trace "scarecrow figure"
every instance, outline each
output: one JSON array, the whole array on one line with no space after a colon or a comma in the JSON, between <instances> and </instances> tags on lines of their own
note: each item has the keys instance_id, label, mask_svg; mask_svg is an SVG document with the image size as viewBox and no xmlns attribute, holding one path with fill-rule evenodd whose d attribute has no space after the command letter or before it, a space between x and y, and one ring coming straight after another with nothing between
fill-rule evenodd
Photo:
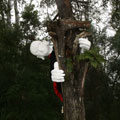
<instances>
[{"instance_id":1,"label":"scarecrow figure","mask_svg":"<svg viewBox=\"0 0 120 120\"><path fill-rule=\"evenodd\" d=\"M50 64L51 69L50 67L51 71L51 79L53 82L53 86L55 94L58 96L62 103L63 101L61 86L61 82L64 82L65 81L64 77L65 75L64 71L59 69L58 62L57 63L55 53L54 51L52 43L51 45L50 42L46 41L33 41L30 46L30 49L31 53L39 58L41 58L43 61L47 55L49 59L50 57L50 62L51 66ZM79 42L79 46L81 49L81 53L84 53L85 50L89 50L91 45L91 42L87 39L89 38L81 38L77 41Z\"/></svg>"},{"instance_id":2,"label":"scarecrow figure","mask_svg":"<svg viewBox=\"0 0 120 120\"><path fill-rule=\"evenodd\" d=\"M39 58L41 58L43 60L45 59L45 55L46 57L47 55L50 60L50 65L51 75L51 79L53 82L53 88L55 93L59 98L62 103L63 101L61 86L61 82L64 82L64 75L65 77L64 71L59 69L58 65L58 61L57 63L55 53L53 49L53 45L51 44L47 41L33 41L30 46L30 49L31 53Z\"/></svg>"}]
</instances>

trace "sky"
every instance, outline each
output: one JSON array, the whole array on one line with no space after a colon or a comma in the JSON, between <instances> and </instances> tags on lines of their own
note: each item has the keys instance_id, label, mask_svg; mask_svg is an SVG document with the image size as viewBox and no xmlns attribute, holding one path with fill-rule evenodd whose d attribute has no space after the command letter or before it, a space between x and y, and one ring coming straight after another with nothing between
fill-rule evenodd
<instances>
[{"instance_id":1,"label":"sky","mask_svg":"<svg viewBox=\"0 0 120 120\"><path fill-rule=\"evenodd\" d=\"M91 17L92 16L91 20L92 18L92 26L93 24L96 28L96 29L101 31L106 25L107 27L106 33L108 37L114 36L116 32L114 30L110 25L109 23L111 16L111 12L112 8L110 4L111 3L108 3L108 7L105 9L104 10L102 6L101 8L102 0L93 0L97 2L95 5L97 7L93 9L97 9L97 10L101 11L100 14L97 13L93 15L92 13ZM57 6L55 5L50 8L49 9L46 5L46 7L41 7L40 9L40 4L41 0L33 0L33 2L31 2L35 5L35 9L39 11L39 19L42 23L47 17L48 14L50 18L53 19L54 17L55 16L51 14L53 14L54 11L56 16L57 11L56 13L55 11L57 10ZM40 39L44 38L44 36L48 36L48 34L44 32L44 34L42 31L38 31L38 35ZM24 6L18 5L19 10L20 14L24 9L25 5ZM16 21L15 20L14 14L14 10L12 7L12 22ZM25 0L27 5L28 4L30 3L30 0ZM94 18L98 18L101 20L99 21L98 21ZM13 5L13 2L12 3Z\"/></svg>"},{"instance_id":2,"label":"sky","mask_svg":"<svg viewBox=\"0 0 120 120\"><path fill-rule=\"evenodd\" d=\"M96 4L96 8L101 11L101 14L95 14L94 16L95 18L98 17L100 18L100 21L99 22L95 21L97 20L92 18L92 23L98 30L102 30L105 26L107 26L106 33L108 37L114 36L116 33L112 27L109 23L111 17L111 13L112 7L110 3L110 1L107 6L109 6L105 9L104 10L102 6L101 8L102 0L93 0L97 2ZM39 8L40 4L40 1L38 0L32 2L36 5L36 9L38 9L41 15L42 13L42 16L40 18L41 21L45 20L45 18L48 17L44 15L47 13L51 15L54 11L58 10L57 9L57 6L55 6L50 8L44 7L46 8ZM51 19L55 17L53 16L52 16Z\"/></svg>"},{"instance_id":3,"label":"sky","mask_svg":"<svg viewBox=\"0 0 120 120\"><path fill-rule=\"evenodd\" d=\"M109 23L109 22L111 18L112 7L110 3L111 2L108 2L107 7L105 9L101 6L102 4L102 0L97 1L99 0L94 0L97 2L96 5L97 10L101 11L100 12L99 15L97 12L93 17L97 18L97 17L101 20L99 22L95 19L93 19L92 23L96 28L97 29L101 31L105 28L103 27L107 27L106 32L107 36L110 37L115 35L117 33L115 31Z\"/></svg>"}]
</instances>

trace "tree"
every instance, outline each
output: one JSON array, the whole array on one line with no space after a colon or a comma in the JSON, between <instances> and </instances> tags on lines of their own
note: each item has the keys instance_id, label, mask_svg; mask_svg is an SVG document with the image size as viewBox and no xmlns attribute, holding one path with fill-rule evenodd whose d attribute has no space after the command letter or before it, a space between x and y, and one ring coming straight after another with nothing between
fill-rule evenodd
<instances>
[{"instance_id":1,"label":"tree","mask_svg":"<svg viewBox=\"0 0 120 120\"><path fill-rule=\"evenodd\" d=\"M15 0L14 0L14 4L15 16L15 20L17 25L19 25L19 15L17 3L19 1Z\"/></svg>"},{"instance_id":2,"label":"tree","mask_svg":"<svg viewBox=\"0 0 120 120\"><path fill-rule=\"evenodd\" d=\"M119 4L119 0L112 1L112 15L111 24L116 31L115 37L107 37L105 33L105 29L102 31L98 31L92 26L90 26L89 17L90 14L89 9L93 12L91 13L100 13L97 8L94 7L94 3L98 0L94 0L91 6L90 3L85 0L56 0L56 3L58 6L59 13L55 17L56 11L48 15L48 18L41 22L39 20L38 11L35 10L35 7L32 3L35 1L30 0L29 4L25 4L27 0L14 0L14 2L11 0L1 0L0 3L0 120L12 119L19 120L27 120L25 119L34 120L40 120L38 119L47 120L51 119L54 120L61 120L60 105L53 93L52 84L49 78L49 60L43 61L32 56L29 51L29 46L32 41L37 39L36 36L39 29L45 31L45 27L42 26L44 21L49 20L46 24L48 29L49 35L51 35L54 43L54 47L56 47L56 52L57 58L60 64L61 69L64 69L66 73L66 81L63 85L64 100L65 114L65 119L70 120L72 119L83 120L86 118L86 120L104 120L119 120L120 104L120 81L120 67L119 69L120 59L119 55L120 53L120 41L119 11L120 13ZM82 37L86 35L92 43L91 49L83 54L80 53L80 49L77 42L74 43L78 37ZM98 47L100 48L100 52L108 59L103 66L97 67L98 63L100 63L103 58L98 55L99 51ZM53 4L55 4L55 0L42 0L43 5L46 3L49 7ZM16 14L16 22L12 23L13 14L12 10L14 10ZM85 90L81 88L81 82L85 79ZM106 7L109 0L102 0L105 7ZM24 11L18 13L20 4ZM90 35L92 32L92 36L87 36L86 33L91 33L87 35ZM81 99L76 99L80 96ZM95 8L91 10L91 7ZM83 74L85 75L83 79ZM82 113L79 111L82 110ZM19 21L19 25L17 24Z\"/></svg>"},{"instance_id":3,"label":"tree","mask_svg":"<svg viewBox=\"0 0 120 120\"><path fill-rule=\"evenodd\" d=\"M71 2L70 0L60 0L62 1L56 0L56 2L58 10L59 19L54 21L51 21L47 23L47 29L49 33L52 37L52 42L53 40L56 55L58 63L59 63L59 67L64 70L66 74L65 83L62 84L63 95L64 103L64 116L65 120L85 120L85 116L84 97L84 84L88 67L88 62L85 60L81 60L77 59L77 55L78 57L80 53L79 52L80 50L78 46L78 43L75 43L76 37L78 34L80 38L81 37L89 37L90 34L86 31L88 31L90 27L90 23L86 17L85 15L87 14L88 10L85 9L87 9L89 5L89 1L77 1L78 4L82 4L84 8L86 11L81 17L82 18L81 21L75 20L72 9Z\"/></svg>"},{"instance_id":4,"label":"tree","mask_svg":"<svg viewBox=\"0 0 120 120\"><path fill-rule=\"evenodd\" d=\"M8 26L11 26L11 0L8 0L8 3L6 0L7 6L7 12L6 10L7 18Z\"/></svg>"}]
</instances>

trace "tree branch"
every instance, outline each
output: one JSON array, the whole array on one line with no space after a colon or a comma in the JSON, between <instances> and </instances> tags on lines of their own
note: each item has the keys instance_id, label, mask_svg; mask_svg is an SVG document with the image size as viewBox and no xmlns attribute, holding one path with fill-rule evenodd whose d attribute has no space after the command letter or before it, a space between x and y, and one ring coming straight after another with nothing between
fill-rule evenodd
<instances>
[{"instance_id":1,"label":"tree branch","mask_svg":"<svg viewBox=\"0 0 120 120\"><path fill-rule=\"evenodd\" d=\"M61 23L64 27L66 31L70 29L79 28L90 28L90 22L88 21L80 21L69 19L61 19L60 21Z\"/></svg>"},{"instance_id":2,"label":"tree branch","mask_svg":"<svg viewBox=\"0 0 120 120\"><path fill-rule=\"evenodd\" d=\"M85 66L82 79L81 84L81 94L84 95L84 87L86 75L88 70L88 65L90 64L86 63L85 62Z\"/></svg>"}]
</instances>

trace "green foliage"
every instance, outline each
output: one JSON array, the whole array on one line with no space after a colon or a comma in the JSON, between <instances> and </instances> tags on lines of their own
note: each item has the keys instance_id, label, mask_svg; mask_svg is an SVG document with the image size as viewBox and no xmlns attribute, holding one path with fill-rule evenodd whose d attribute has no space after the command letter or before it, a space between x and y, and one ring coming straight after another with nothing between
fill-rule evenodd
<instances>
[{"instance_id":1,"label":"green foliage","mask_svg":"<svg viewBox=\"0 0 120 120\"><path fill-rule=\"evenodd\" d=\"M51 119L54 120L60 120L62 116L61 117L60 111L61 107L59 99L56 97L53 91L52 82L51 83L49 72L50 74L49 65L49 61L48 59L44 61L41 60L31 55L29 48L30 46L30 42L25 42L26 38L26 34L30 33L30 26L26 29L25 29L28 24L22 24L19 29L19 27L15 25L14 25L8 28L6 23L2 21L0 21L0 120L40 120L38 119L47 120ZM36 27L38 23L33 23L32 18L29 18L32 22L30 22L31 26L35 26ZM23 22L25 23L27 21L29 24L29 20L26 18L30 15L24 17L27 20ZM36 12L34 13L31 16L34 14L34 17L36 17ZM24 42L27 44L22 44L22 42ZM37 34L33 34L35 38L35 36ZM37 18L34 18L35 21L36 19ZM32 13L32 9L31 12Z\"/></svg>"},{"instance_id":2,"label":"green foliage","mask_svg":"<svg viewBox=\"0 0 120 120\"><path fill-rule=\"evenodd\" d=\"M92 66L96 68L97 67L100 65L101 65L101 63L105 62L105 60L103 56L99 54L99 49L97 48L92 48L91 50L87 51L86 51L82 54L78 56L77 57L78 60L85 60L89 61L89 62Z\"/></svg>"},{"instance_id":3,"label":"green foliage","mask_svg":"<svg viewBox=\"0 0 120 120\"><path fill-rule=\"evenodd\" d=\"M1 94L0 101L0 120L14 120L12 119L19 120L36 120L41 119L45 120L54 119L52 120L57 119L58 116L60 116L60 107L59 102L53 92L52 83L50 79L49 72L49 62L48 60L44 61L41 60L36 58L30 54L28 45L22 46L19 43L20 38L19 34L16 35L18 28L16 32L14 31L17 29L13 30L5 30L4 28L5 33L1 35L0 42L0 72L0 96Z\"/></svg>"},{"instance_id":4,"label":"green foliage","mask_svg":"<svg viewBox=\"0 0 120 120\"><path fill-rule=\"evenodd\" d=\"M38 11L36 10L34 10L35 5L34 7L34 5L30 5L25 7L25 11L22 13L22 17L24 22L22 23L27 24L35 26L33 27L38 27L40 23L39 20L38 15Z\"/></svg>"},{"instance_id":5,"label":"green foliage","mask_svg":"<svg viewBox=\"0 0 120 120\"><path fill-rule=\"evenodd\" d=\"M33 5L29 5L25 7L25 9L22 13L22 21L20 21L20 24L21 28L20 26L22 33L23 31L23 35L26 40L35 40L35 36L37 35L38 31L40 28L40 23L39 19L38 12L39 11L35 10L34 9L35 6Z\"/></svg>"},{"instance_id":6,"label":"green foliage","mask_svg":"<svg viewBox=\"0 0 120 120\"><path fill-rule=\"evenodd\" d=\"M85 92L85 98L86 114L87 116L86 120L92 119L95 120L114 120L110 118L110 114L112 113L112 109L111 104L113 104L113 99L112 90L108 85L110 80L108 76L104 72L104 71L99 68L100 69L96 68L98 69L91 67L90 67L88 71L87 78L86 77Z\"/></svg>"},{"instance_id":7,"label":"green foliage","mask_svg":"<svg viewBox=\"0 0 120 120\"><path fill-rule=\"evenodd\" d=\"M116 32L116 34L114 38L112 38L111 43L112 43L111 47L111 51L113 49L114 50L118 53L120 53L120 27Z\"/></svg>"},{"instance_id":8,"label":"green foliage","mask_svg":"<svg viewBox=\"0 0 120 120\"><path fill-rule=\"evenodd\" d=\"M68 58L67 58L66 63L68 73L71 73L73 69L73 64L72 59Z\"/></svg>"},{"instance_id":9,"label":"green foliage","mask_svg":"<svg viewBox=\"0 0 120 120\"><path fill-rule=\"evenodd\" d=\"M111 23L112 27L116 29L117 27L117 29L120 28L120 20L119 22L120 16L120 1L118 0L113 0L112 3L113 9L112 10L112 14Z\"/></svg>"}]
</instances>

